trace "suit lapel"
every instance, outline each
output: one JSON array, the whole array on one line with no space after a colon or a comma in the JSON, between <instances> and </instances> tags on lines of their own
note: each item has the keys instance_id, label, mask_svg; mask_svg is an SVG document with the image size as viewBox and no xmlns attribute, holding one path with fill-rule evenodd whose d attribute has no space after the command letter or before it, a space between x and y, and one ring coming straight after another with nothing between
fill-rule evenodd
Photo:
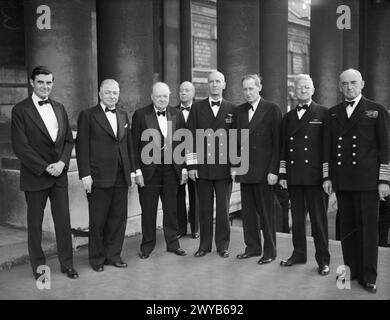
<instances>
[{"instance_id":1,"label":"suit lapel","mask_svg":"<svg viewBox=\"0 0 390 320\"><path fill-rule=\"evenodd\" d=\"M264 100L265 99L261 98L259 103L253 116L249 124L249 134L251 134L258 124L261 122L268 110L267 105ZM247 113L246 113L247 115L249 114Z\"/></svg>"},{"instance_id":2,"label":"suit lapel","mask_svg":"<svg viewBox=\"0 0 390 320\"><path fill-rule=\"evenodd\" d=\"M111 136L116 140L117 138L114 133L112 128L100 104L96 106L94 112L94 116L96 120L103 129Z\"/></svg>"},{"instance_id":3,"label":"suit lapel","mask_svg":"<svg viewBox=\"0 0 390 320\"><path fill-rule=\"evenodd\" d=\"M291 133L291 135L293 135L305 126L306 126L309 121L314 117L315 113L313 109L314 108L313 103L305 112L302 117L303 118L299 119L296 111L295 112L296 116L299 120L298 121L296 126L294 126L294 128Z\"/></svg>"},{"instance_id":4,"label":"suit lapel","mask_svg":"<svg viewBox=\"0 0 390 320\"><path fill-rule=\"evenodd\" d=\"M145 115L145 120L146 128L148 129L150 128L158 130L159 133L161 133L161 131L158 122L156 113L154 109L153 105L150 105ZM153 139L154 143L156 143L157 147L160 148L161 148L160 141L160 139Z\"/></svg>"},{"instance_id":5,"label":"suit lapel","mask_svg":"<svg viewBox=\"0 0 390 320\"><path fill-rule=\"evenodd\" d=\"M29 100L29 105L26 109L27 113L30 117L32 120L47 138L51 140L49 141L53 141L42 119L33 102L31 96Z\"/></svg>"},{"instance_id":6,"label":"suit lapel","mask_svg":"<svg viewBox=\"0 0 390 320\"><path fill-rule=\"evenodd\" d=\"M56 140L56 145L61 139L59 138L63 135L64 127L64 123L63 114L61 109L58 104L50 100L52 107L57 119L58 127L58 132Z\"/></svg>"},{"instance_id":7,"label":"suit lapel","mask_svg":"<svg viewBox=\"0 0 390 320\"><path fill-rule=\"evenodd\" d=\"M167 107L167 114L168 128L167 139L170 146L172 146L172 141L173 133L175 132L177 123L177 119L176 114L174 114L170 108L171 107ZM170 124L172 125L169 125Z\"/></svg>"},{"instance_id":8,"label":"suit lapel","mask_svg":"<svg viewBox=\"0 0 390 320\"><path fill-rule=\"evenodd\" d=\"M359 102L352 114L343 131L342 130L342 135L343 135L349 131L358 121L364 117L365 113L364 114L365 108L365 101L363 97L362 97ZM346 113L345 109L344 112Z\"/></svg>"},{"instance_id":9,"label":"suit lapel","mask_svg":"<svg viewBox=\"0 0 390 320\"><path fill-rule=\"evenodd\" d=\"M213 123L215 120L214 114L210 106L208 98L204 100L203 101L202 108L199 110L202 115L207 119L209 123Z\"/></svg>"},{"instance_id":10,"label":"suit lapel","mask_svg":"<svg viewBox=\"0 0 390 320\"><path fill-rule=\"evenodd\" d=\"M117 126L118 126L117 130L118 141L121 141L124 135L126 122L126 115L118 110L116 113L117 117Z\"/></svg>"},{"instance_id":11,"label":"suit lapel","mask_svg":"<svg viewBox=\"0 0 390 320\"><path fill-rule=\"evenodd\" d=\"M228 112L226 107L226 103L223 98L219 109L219 110L217 114L217 117L214 118L213 129L213 130L217 130L216 129L220 123L226 119L227 112Z\"/></svg>"}]
</instances>

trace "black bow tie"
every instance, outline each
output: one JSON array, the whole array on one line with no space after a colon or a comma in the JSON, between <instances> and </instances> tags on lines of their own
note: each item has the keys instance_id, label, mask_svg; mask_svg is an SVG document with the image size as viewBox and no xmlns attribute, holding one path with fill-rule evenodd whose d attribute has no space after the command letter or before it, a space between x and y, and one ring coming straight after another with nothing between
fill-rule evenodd
<instances>
[{"instance_id":1,"label":"black bow tie","mask_svg":"<svg viewBox=\"0 0 390 320\"><path fill-rule=\"evenodd\" d=\"M50 104L49 100L48 99L46 100L38 101L39 106L43 106L45 104Z\"/></svg>"},{"instance_id":2,"label":"black bow tie","mask_svg":"<svg viewBox=\"0 0 390 320\"><path fill-rule=\"evenodd\" d=\"M250 110L254 111L254 109L253 105L249 104L248 108L248 112Z\"/></svg>"},{"instance_id":3,"label":"black bow tie","mask_svg":"<svg viewBox=\"0 0 390 320\"><path fill-rule=\"evenodd\" d=\"M350 101L345 100L347 101L343 102L345 103L345 107L351 106L352 107L354 105L355 101L354 100Z\"/></svg>"},{"instance_id":4,"label":"black bow tie","mask_svg":"<svg viewBox=\"0 0 390 320\"><path fill-rule=\"evenodd\" d=\"M212 101L211 104L212 108L214 106L220 106L221 102L219 101Z\"/></svg>"},{"instance_id":5,"label":"black bow tie","mask_svg":"<svg viewBox=\"0 0 390 320\"><path fill-rule=\"evenodd\" d=\"M296 107L297 111L301 111L302 109L305 110L306 110L310 107L306 104L305 104L301 106L299 105Z\"/></svg>"},{"instance_id":6,"label":"black bow tie","mask_svg":"<svg viewBox=\"0 0 390 320\"><path fill-rule=\"evenodd\" d=\"M109 112L116 113L116 108L110 109L107 107L105 108L105 112Z\"/></svg>"},{"instance_id":7,"label":"black bow tie","mask_svg":"<svg viewBox=\"0 0 390 320\"><path fill-rule=\"evenodd\" d=\"M166 111L157 111L157 116L160 116L161 115L165 117L166 115Z\"/></svg>"},{"instance_id":8,"label":"black bow tie","mask_svg":"<svg viewBox=\"0 0 390 320\"><path fill-rule=\"evenodd\" d=\"M185 110L189 112L190 111L190 107L187 107L181 106L181 111L184 111Z\"/></svg>"}]
</instances>

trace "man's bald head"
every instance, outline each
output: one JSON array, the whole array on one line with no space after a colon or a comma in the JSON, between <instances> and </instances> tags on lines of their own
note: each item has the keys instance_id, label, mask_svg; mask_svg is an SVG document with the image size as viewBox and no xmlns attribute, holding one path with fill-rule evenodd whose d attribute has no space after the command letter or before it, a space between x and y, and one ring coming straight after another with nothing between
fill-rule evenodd
<instances>
[{"instance_id":1,"label":"man's bald head","mask_svg":"<svg viewBox=\"0 0 390 320\"><path fill-rule=\"evenodd\" d=\"M343 95L345 99L349 100L353 100L354 99L360 95L365 83L360 72L358 70L354 69L347 69L340 74L339 81L339 88Z\"/></svg>"},{"instance_id":2,"label":"man's bald head","mask_svg":"<svg viewBox=\"0 0 390 320\"><path fill-rule=\"evenodd\" d=\"M195 94L195 89L194 85L190 82L189 81L185 81L180 85L179 90L180 101L183 105L187 106L191 104L194 98Z\"/></svg>"}]
</instances>

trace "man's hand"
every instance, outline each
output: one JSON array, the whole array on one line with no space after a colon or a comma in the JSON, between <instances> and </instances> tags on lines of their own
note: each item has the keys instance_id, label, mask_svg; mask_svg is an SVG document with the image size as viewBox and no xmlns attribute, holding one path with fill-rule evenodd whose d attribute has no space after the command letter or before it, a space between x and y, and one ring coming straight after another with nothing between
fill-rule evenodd
<instances>
[{"instance_id":1,"label":"man's hand","mask_svg":"<svg viewBox=\"0 0 390 320\"><path fill-rule=\"evenodd\" d=\"M93 181L91 176L86 177L82 178L82 180L83 186L86 192L87 193L91 193L92 191L92 187Z\"/></svg>"},{"instance_id":2,"label":"man's hand","mask_svg":"<svg viewBox=\"0 0 390 320\"><path fill-rule=\"evenodd\" d=\"M132 176L130 178L130 186L134 186L135 184L135 178L136 177Z\"/></svg>"},{"instance_id":3,"label":"man's hand","mask_svg":"<svg viewBox=\"0 0 390 320\"><path fill-rule=\"evenodd\" d=\"M62 173L65 166L65 163L61 161L58 161L58 162L50 164L46 169L47 172L51 175L56 177L60 175Z\"/></svg>"},{"instance_id":4,"label":"man's hand","mask_svg":"<svg viewBox=\"0 0 390 320\"><path fill-rule=\"evenodd\" d=\"M139 175L135 177L135 181L138 186L142 188L143 186L144 188L145 183L144 185L144 180L143 175Z\"/></svg>"},{"instance_id":5,"label":"man's hand","mask_svg":"<svg viewBox=\"0 0 390 320\"><path fill-rule=\"evenodd\" d=\"M188 174L190 179L194 181L196 181L196 180L198 177L198 170L194 169L193 170L189 170Z\"/></svg>"},{"instance_id":6,"label":"man's hand","mask_svg":"<svg viewBox=\"0 0 390 320\"><path fill-rule=\"evenodd\" d=\"M378 189L379 195L380 200L385 201L385 198L390 195L390 188L388 184L381 183L378 185Z\"/></svg>"},{"instance_id":7,"label":"man's hand","mask_svg":"<svg viewBox=\"0 0 390 320\"><path fill-rule=\"evenodd\" d=\"M331 180L327 180L323 182L323 189L325 193L329 196L331 195L333 191L332 188L332 182Z\"/></svg>"},{"instance_id":8,"label":"man's hand","mask_svg":"<svg viewBox=\"0 0 390 320\"><path fill-rule=\"evenodd\" d=\"M280 186L281 185L283 189L287 189L288 188L287 181L288 180L282 179L279 181Z\"/></svg>"},{"instance_id":9,"label":"man's hand","mask_svg":"<svg viewBox=\"0 0 390 320\"><path fill-rule=\"evenodd\" d=\"M278 176L271 173L268 173L267 178L268 184L270 185L274 185L276 184L278 180Z\"/></svg>"},{"instance_id":10,"label":"man's hand","mask_svg":"<svg viewBox=\"0 0 390 320\"><path fill-rule=\"evenodd\" d=\"M187 183L188 179L188 174L186 172L182 172L182 175L180 184L182 185Z\"/></svg>"}]
</instances>

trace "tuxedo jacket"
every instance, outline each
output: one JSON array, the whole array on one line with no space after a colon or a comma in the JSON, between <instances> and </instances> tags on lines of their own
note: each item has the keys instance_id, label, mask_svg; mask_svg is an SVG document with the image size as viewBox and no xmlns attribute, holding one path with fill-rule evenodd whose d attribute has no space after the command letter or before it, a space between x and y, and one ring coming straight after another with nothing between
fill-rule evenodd
<instances>
[{"instance_id":1,"label":"tuxedo jacket","mask_svg":"<svg viewBox=\"0 0 390 320\"><path fill-rule=\"evenodd\" d=\"M362 97L349 119L343 102L329 109L331 128L331 177L335 191L362 191L377 190L379 182L390 183L390 119L387 110L381 105L362 96Z\"/></svg>"},{"instance_id":2,"label":"tuxedo jacket","mask_svg":"<svg viewBox=\"0 0 390 320\"><path fill-rule=\"evenodd\" d=\"M174 141L173 136L178 129L185 129L185 121L181 112L170 106L166 107L166 115L168 123L168 132L167 139L164 138L160 129L156 113L153 104L147 106L136 110L132 119L132 131L135 154L135 165L136 169L141 169L145 181L150 180L154 174L158 164L164 162L173 164L179 181L181 180L181 176L182 170L185 166L185 162L184 147L181 153L181 157L183 161L176 161L173 156L173 153L176 147L183 142L183 139ZM158 160L149 163L142 158L142 152L148 149L161 152L160 158L155 158L156 154L152 154L152 151L148 153L150 158ZM147 140L142 141L142 134L148 129L155 129L152 131L158 135L149 134ZM165 157L170 154L171 161Z\"/></svg>"},{"instance_id":3,"label":"tuxedo jacket","mask_svg":"<svg viewBox=\"0 0 390 320\"><path fill-rule=\"evenodd\" d=\"M328 109L312 101L308 110L307 109L300 120L298 117L297 110L293 109L284 115L282 122L282 143L280 159L279 179L286 179L289 185L322 185L323 179L323 175L327 175L329 157L327 145L330 141Z\"/></svg>"},{"instance_id":4,"label":"tuxedo jacket","mask_svg":"<svg viewBox=\"0 0 390 320\"><path fill-rule=\"evenodd\" d=\"M55 185L62 187L67 187L68 183L67 176L67 171L74 142L66 111L63 105L51 99L49 99L58 122L58 132L56 141L53 141L40 115L35 106L31 97L30 97L15 105L12 110L11 131L11 139L14 152L21 162L20 175L20 189L23 191L35 191L47 189ZM60 160L66 164L64 170L60 176L55 177L46 172L47 166Z\"/></svg>"},{"instance_id":5,"label":"tuxedo jacket","mask_svg":"<svg viewBox=\"0 0 390 320\"><path fill-rule=\"evenodd\" d=\"M244 157L241 161L245 161L249 162L249 168L247 172L243 174L237 173L237 181L243 183L263 183L267 182L267 176L269 172L278 176L279 164L280 142L280 129L282 118L282 114L280 108L274 103L261 98L256 110L250 122L249 121L249 103L245 103L237 107L234 117L234 128L238 129L238 150L242 152L245 145L249 146L249 158ZM249 142L244 136L241 144L242 131L244 129L249 130Z\"/></svg>"},{"instance_id":6,"label":"tuxedo jacket","mask_svg":"<svg viewBox=\"0 0 390 320\"><path fill-rule=\"evenodd\" d=\"M215 117L209 103L209 98L193 103L187 122L187 128L191 131L193 138L193 147L191 151L187 156L187 166L189 170L198 169L198 178L213 180L226 179L230 178L229 149L229 131L233 125L233 116L235 105L223 98L217 116ZM203 129L205 136L203 146L203 150L197 150L196 133L197 129ZM207 141L209 136L211 141Z\"/></svg>"},{"instance_id":7,"label":"tuxedo jacket","mask_svg":"<svg viewBox=\"0 0 390 320\"><path fill-rule=\"evenodd\" d=\"M109 122L100 104L96 106L82 111L79 116L78 121L78 131L76 141L76 153L80 179L87 176L91 176L93 180L93 186L101 188L113 187L117 178L118 166L122 165L127 184L131 185L130 174L133 170L133 163L132 159L133 153L130 122L126 112L117 108L116 114L117 118L117 135L116 137Z\"/></svg>"}]
</instances>

